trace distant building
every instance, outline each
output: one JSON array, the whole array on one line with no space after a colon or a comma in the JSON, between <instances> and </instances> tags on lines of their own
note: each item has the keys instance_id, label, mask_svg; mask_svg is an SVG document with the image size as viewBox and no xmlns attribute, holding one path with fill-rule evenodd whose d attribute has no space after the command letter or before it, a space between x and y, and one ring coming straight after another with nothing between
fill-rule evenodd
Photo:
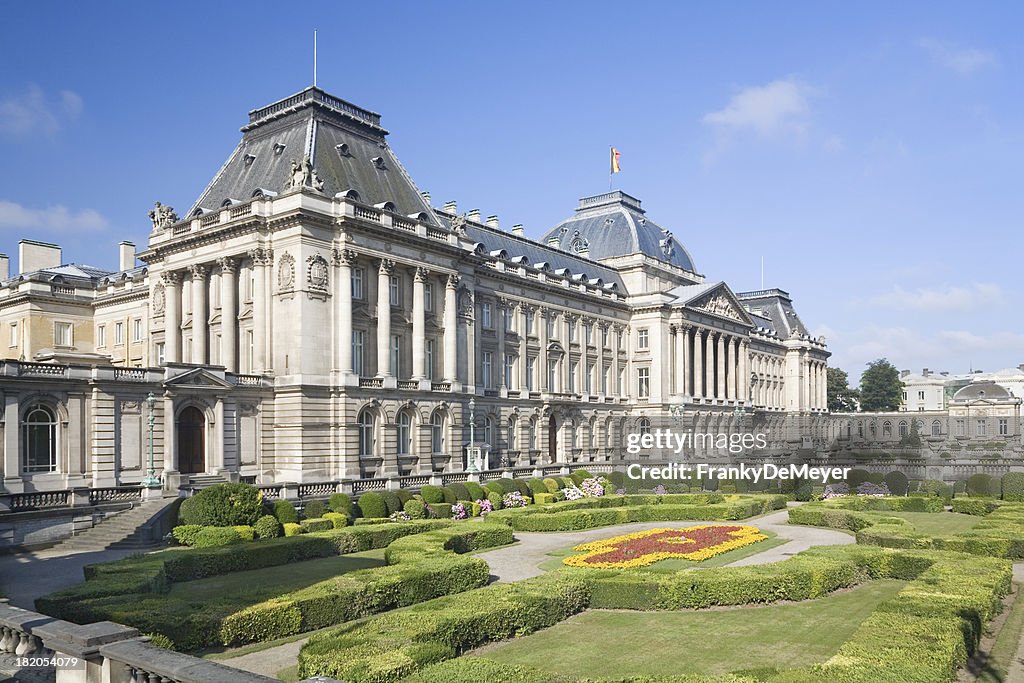
<instances>
[{"instance_id":1,"label":"distant building","mask_svg":"<svg viewBox=\"0 0 1024 683\"><path fill-rule=\"evenodd\" d=\"M1006 389L1012 396L1024 398L1024 364L1014 368L1008 368L989 373L978 371L968 374L952 375L946 372L934 372L926 368L920 373L913 373L908 370L901 371L901 380L904 384L902 400L899 410L905 412L919 412L945 410L950 406L952 397L962 388L972 383L993 382Z\"/></svg>"}]
</instances>

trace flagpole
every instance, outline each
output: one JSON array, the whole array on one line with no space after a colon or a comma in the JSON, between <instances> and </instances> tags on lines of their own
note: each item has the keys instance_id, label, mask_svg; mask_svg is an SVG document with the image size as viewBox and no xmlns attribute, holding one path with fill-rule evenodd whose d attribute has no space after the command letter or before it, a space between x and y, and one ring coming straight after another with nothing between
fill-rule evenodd
<instances>
[{"instance_id":1,"label":"flagpole","mask_svg":"<svg viewBox=\"0 0 1024 683\"><path fill-rule=\"evenodd\" d=\"M613 151L614 147L610 145L609 148L609 193L612 189L614 170L613 162L614 163Z\"/></svg>"}]
</instances>

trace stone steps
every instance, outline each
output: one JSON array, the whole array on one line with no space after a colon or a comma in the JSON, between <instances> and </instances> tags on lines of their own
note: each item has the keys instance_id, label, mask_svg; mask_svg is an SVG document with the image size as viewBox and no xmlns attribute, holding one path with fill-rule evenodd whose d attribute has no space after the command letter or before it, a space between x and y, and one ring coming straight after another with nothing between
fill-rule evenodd
<instances>
[{"instance_id":1,"label":"stone steps","mask_svg":"<svg viewBox=\"0 0 1024 683\"><path fill-rule=\"evenodd\" d=\"M89 550L149 548L158 545L160 541L152 539L149 528L150 522L169 505L175 501L174 497L141 502L130 509L113 515L101 521L97 525L78 534L56 545L53 549L58 551L73 552Z\"/></svg>"}]
</instances>

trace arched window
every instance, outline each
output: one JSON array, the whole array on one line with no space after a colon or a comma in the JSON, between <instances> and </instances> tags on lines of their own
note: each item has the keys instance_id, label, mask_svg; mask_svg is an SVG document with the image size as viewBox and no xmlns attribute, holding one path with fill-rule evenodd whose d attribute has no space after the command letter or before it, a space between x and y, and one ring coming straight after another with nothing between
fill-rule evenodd
<instances>
[{"instance_id":1,"label":"arched window","mask_svg":"<svg viewBox=\"0 0 1024 683\"><path fill-rule=\"evenodd\" d=\"M22 425L23 431L23 452L24 456L23 471L29 473L57 472L57 421L54 413L49 407L40 404L32 407L26 414Z\"/></svg>"},{"instance_id":2,"label":"arched window","mask_svg":"<svg viewBox=\"0 0 1024 683\"><path fill-rule=\"evenodd\" d=\"M857 425L857 431L859 439L864 437L864 427L862 422L858 422Z\"/></svg>"},{"instance_id":3,"label":"arched window","mask_svg":"<svg viewBox=\"0 0 1024 683\"><path fill-rule=\"evenodd\" d=\"M398 455L412 455L412 419L408 410L404 410L398 413L396 422L397 426L397 448Z\"/></svg>"},{"instance_id":4,"label":"arched window","mask_svg":"<svg viewBox=\"0 0 1024 683\"><path fill-rule=\"evenodd\" d=\"M439 410L433 413L431 417L431 449L433 454L442 454L446 452L445 433L445 421L444 414Z\"/></svg>"},{"instance_id":5,"label":"arched window","mask_svg":"<svg viewBox=\"0 0 1024 683\"><path fill-rule=\"evenodd\" d=\"M516 416L511 416L509 419L507 431L507 438L508 448L511 450L518 450L519 446L518 433L517 426L518 428L518 422Z\"/></svg>"},{"instance_id":6,"label":"arched window","mask_svg":"<svg viewBox=\"0 0 1024 683\"><path fill-rule=\"evenodd\" d=\"M651 421L647 418L640 418L637 423L638 432L642 435L651 434Z\"/></svg>"},{"instance_id":7,"label":"arched window","mask_svg":"<svg viewBox=\"0 0 1024 683\"><path fill-rule=\"evenodd\" d=\"M931 435L936 437L941 435L941 422L937 419L932 422L931 427Z\"/></svg>"},{"instance_id":8,"label":"arched window","mask_svg":"<svg viewBox=\"0 0 1024 683\"><path fill-rule=\"evenodd\" d=\"M902 438L909 436L909 429L907 421L900 421L898 426L899 432L899 436Z\"/></svg>"},{"instance_id":9,"label":"arched window","mask_svg":"<svg viewBox=\"0 0 1024 683\"><path fill-rule=\"evenodd\" d=\"M375 419L373 412L369 409L364 409L359 415L358 420L359 432L359 455L362 457L371 457L375 455L376 448Z\"/></svg>"},{"instance_id":10,"label":"arched window","mask_svg":"<svg viewBox=\"0 0 1024 683\"><path fill-rule=\"evenodd\" d=\"M595 449L596 443L597 421L595 416L590 422L588 431L587 435L588 439L587 444L587 448L591 450Z\"/></svg>"},{"instance_id":11,"label":"arched window","mask_svg":"<svg viewBox=\"0 0 1024 683\"><path fill-rule=\"evenodd\" d=\"M883 422L882 432L884 437L892 437L892 425L890 421L887 420Z\"/></svg>"},{"instance_id":12,"label":"arched window","mask_svg":"<svg viewBox=\"0 0 1024 683\"><path fill-rule=\"evenodd\" d=\"M537 419L534 417L529 420L529 428L528 437L529 441L528 446L528 450L533 451L537 450L537 434L538 424Z\"/></svg>"},{"instance_id":13,"label":"arched window","mask_svg":"<svg viewBox=\"0 0 1024 683\"><path fill-rule=\"evenodd\" d=\"M495 446L494 441L494 421L491 416L487 416L484 421L483 442L489 445L493 448Z\"/></svg>"},{"instance_id":14,"label":"arched window","mask_svg":"<svg viewBox=\"0 0 1024 683\"><path fill-rule=\"evenodd\" d=\"M574 422L568 424L570 430L571 448L576 449L580 448L580 442L579 437L581 429L579 425Z\"/></svg>"}]
</instances>

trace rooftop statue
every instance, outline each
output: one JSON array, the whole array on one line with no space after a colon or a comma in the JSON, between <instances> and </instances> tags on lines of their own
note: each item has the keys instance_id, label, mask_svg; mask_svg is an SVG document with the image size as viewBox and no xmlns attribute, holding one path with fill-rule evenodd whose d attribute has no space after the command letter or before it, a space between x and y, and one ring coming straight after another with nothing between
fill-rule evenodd
<instances>
[{"instance_id":1,"label":"rooftop statue","mask_svg":"<svg viewBox=\"0 0 1024 683\"><path fill-rule=\"evenodd\" d=\"M178 222L179 218L171 206L163 205L157 200L153 209L148 215L152 222L154 229L165 229Z\"/></svg>"},{"instance_id":2,"label":"rooftop statue","mask_svg":"<svg viewBox=\"0 0 1024 683\"><path fill-rule=\"evenodd\" d=\"M301 163L292 160L290 173L285 183L284 189L287 190L304 187L310 187L318 191L322 191L324 186L323 180L319 178L315 169L313 168L310 157L307 155Z\"/></svg>"}]
</instances>

